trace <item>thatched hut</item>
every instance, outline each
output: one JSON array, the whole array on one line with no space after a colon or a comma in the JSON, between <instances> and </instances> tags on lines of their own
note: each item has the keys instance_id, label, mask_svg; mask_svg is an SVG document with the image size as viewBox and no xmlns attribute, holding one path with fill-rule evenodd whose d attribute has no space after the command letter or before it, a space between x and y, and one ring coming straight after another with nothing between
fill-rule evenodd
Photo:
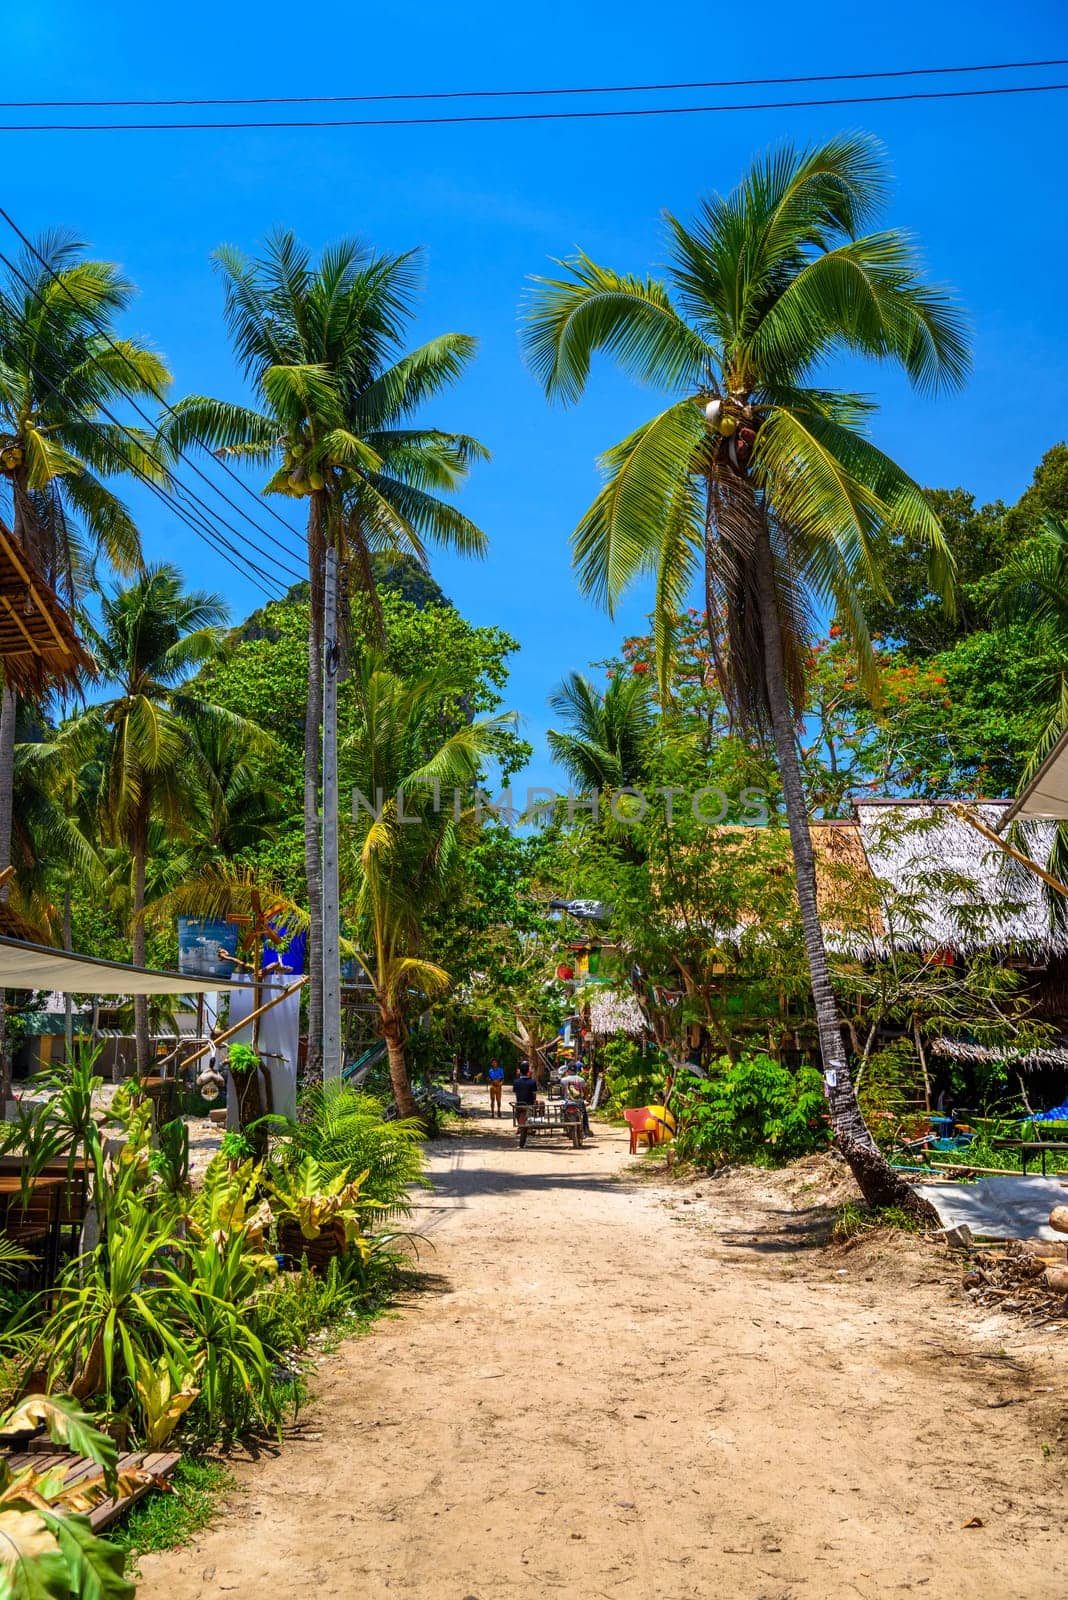
<instances>
[{"instance_id":1,"label":"thatched hut","mask_svg":"<svg viewBox=\"0 0 1068 1600\"><path fill-rule=\"evenodd\" d=\"M870 871L880 885L888 939L899 948L952 952L965 957L981 950L996 950L1044 969L1052 957L1068 954L1068 930L1053 925L1043 881L962 820L956 802L866 801L855 803L857 830ZM1033 821L1021 829L1018 844L1039 866L1047 860L1055 825ZM981 823L995 830L1010 802L986 801L969 808Z\"/></svg>"},{"instance_id":2,"label":"thatched hut","mask_svg":"<svg viewBox=\"0 0 1068 1600\"><path fill-rule=\"evenodd\" d=\"M37 572L29 556L7 527L0 521L0 654L4 683L21 695L37 695L49 689L71 686L84 673L92 671L92 663L76 635L70 619L52 589Z\"/></svg>"}]
</instances>

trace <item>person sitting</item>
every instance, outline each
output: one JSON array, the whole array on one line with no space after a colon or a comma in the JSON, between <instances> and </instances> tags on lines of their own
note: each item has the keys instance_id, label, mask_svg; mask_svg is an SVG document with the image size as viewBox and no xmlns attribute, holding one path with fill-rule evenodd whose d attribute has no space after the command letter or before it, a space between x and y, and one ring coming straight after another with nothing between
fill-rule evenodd
<instances>
[{"instance_id":1,"label":"person sitting","mask_svg":"<svg viewBox=\"0 0 1068 1600\"><path fill-rule=\"evenodd\" d=\"M580 1064L575 1064L560 1073L560 1080L566 1100L581 1107L584 1134L591 1137L588 1107L586 1101L586 1082Z\"/></svg>"},{"instance_id":2,"label":"person sitting","mask_svg":"<svg viewBox=\"0 0 1068 1600\"><path fill-rule=\"evenodd\" d=\"M513 1084L513 1092L517 1104L533 1108L537 1100L537 1083L531 1073L529 1062L524 1062L520 1065L519 1072Z\"/></svg>"}]
</instances>

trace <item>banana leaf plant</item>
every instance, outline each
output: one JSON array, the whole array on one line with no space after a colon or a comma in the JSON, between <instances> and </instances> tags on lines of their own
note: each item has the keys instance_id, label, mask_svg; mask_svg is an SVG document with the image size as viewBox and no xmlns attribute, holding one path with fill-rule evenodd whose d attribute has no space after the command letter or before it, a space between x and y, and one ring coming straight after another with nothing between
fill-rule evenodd
<instances>
[{"instance_id":1,"label":"banana leaf plant","mask_svg":"<svg viewBox=\"0 0 1068 1600\"><path fill-rule=\"evenodd\" d=\"M53 1443L71 1448L95 1464L95 1470L67 1486L62 1469L41 1473L31 1466L14 1473L8 1461L0 1456L0 1597L4 1600L70 1600L76 1596L92 1596L96 1600L131 1600L136 1587L124 1574L125 1552L93 1532L86 1513L109 1495L127 1493L143 1483L143 1473L118 1474L116 1443L96 1427L72 1397L60 1395L30 1395L0 1417L0 1429L12 1433L44 1424Z\"/></svg>"}]
</instances>

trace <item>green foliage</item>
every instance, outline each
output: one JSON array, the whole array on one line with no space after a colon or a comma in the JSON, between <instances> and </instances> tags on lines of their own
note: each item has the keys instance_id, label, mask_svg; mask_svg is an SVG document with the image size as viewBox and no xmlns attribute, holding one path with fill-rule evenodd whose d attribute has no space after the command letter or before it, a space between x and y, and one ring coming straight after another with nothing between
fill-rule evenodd
<instances>
[{"instance_id":1,"label":"green foliage","mask_svg":"<svg viewBox=\"0 0 1068 1600\"><path fill-rule=\"evenodd\" d=\"M711 1167L738 1160L771 1165L828 1147L830 1132L826 1121L821 1077L813 1068L801 1068L794 1074L766 1055L747 1055L737 1062L722 1061L707 1080L686 1073L677 1081L673 1103L681 1125L675 1142L680 1158Z\"/></svg>"},{"instance_id":2,"label":"green foliage","mask_svg":"<svg viewBox=\"0 0 1068 1600\"><path fill-rule=\"evenodd\" d=\"M665 1064L660 1052L643 1046L628 1036L620 1034L606 1041L601 1049L599 1058L606 1076L607 1098L604 1108L609 1115L618 1117L624 1109L663 1103Z\"/></svg>"},{"instance_id":3,"label":"green foliage","mask_svg":"<svg viewBox=\"0 0 1068 1600\"><path fill-rule=\"evenodd\" d=\"M858 1099L867 1124L877 1142L884 1147L891 1147L895 1142L901 1119L908 1111L910 1101L915 1102L918 1089L922 1096L919 1065L914 1049L907 1041L898 1040L871 1054L865 1064L857 1086Z\"/></svg>"},{"instance_id":4,"label":"green foliage","mask_svg":"<svg viewBox=\"0 0 1068 1600\"><path fill-rule=\"evenodd\" d=\"M873 1208L861 1202L847 1202L837 1210L831 1229L832 1241L840 1243L881 1230L913 1232L919 1231L923 1224L915 1217L896 1206Z\"/></svg>"},{"instance_id":5,"label":"green foliage","mask_svg":"<svg viewBox=\"0 0 1068 1600\"><path fill-rule=\"evenodd\" d=\"M124 1576L125 1556L120 1547L93 1534L85 1510L119 1488L115 1442L99 1429L71 1397L62 1395L30 1395L0 1417L0 1426L15 1432L44 1423L53 1442L73 1449L97 1465L97 1472L80 1479L77 1485L66 1485L60 1472L38 1473L31 1465L14 1474L6 1459L0 1459L0 1594L7 1600L79 1600L86 1595L98 1600L131 1600L135 1586Z\"/></svg>"},{"instance_id":6,"label":"green foliage","mask_svg":"<svg viewBox=\"0 0 1068 1600\"><path fill-rule=\"evenodd\" d=\"M386 1218L410 1214L409 1191L413 1184L423 1183L423 1136L419 1121L383 1120L383 1102L341 1084L329 1084L306 1089L301 1106L301 1121L292 1132L293 1159L311 1157L328 1180L339 1178L347 1184L363 1173L361 1195L373 1216Z\"/></svg>"},{"instance_id":7,"label":"green foliage","mask_svg":"<svg viewBox=\"0 0 1068 1600\"><path fill-rule=\"evenodd\" d=\"M235 1487L233 1473L222 1463L186 1454L182 1458L169 1481L169 1494L149 1496L132 1506L122 1521L110 1531L111 1541L134 1559L143 1554L181 1547L211 1523L225 1495Z\"/></svg>"}]
</instances>

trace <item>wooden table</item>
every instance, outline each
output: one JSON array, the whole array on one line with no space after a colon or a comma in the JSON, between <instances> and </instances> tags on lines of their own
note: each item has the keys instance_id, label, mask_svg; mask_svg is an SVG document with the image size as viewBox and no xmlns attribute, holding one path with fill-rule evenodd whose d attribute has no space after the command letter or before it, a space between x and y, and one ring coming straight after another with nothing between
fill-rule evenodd
<instances>
[{"instance_id":1,"label":"wooden table","mask_svg":"<svg viewBox=\"0 0 1068 1600\"><path fill-rule=\"evenodd\" d=\"M1014 1149L1020 1151L1021 1171L1026 1174L1028 1156L1034 1152L1040 1155L1042 1176L1046 1176L1046 1157L1048 1152L1068 1151L1068 1141L1055 1141L996 1139L993 1142L995 1148Z\"/></svg>"}]
</instances>

